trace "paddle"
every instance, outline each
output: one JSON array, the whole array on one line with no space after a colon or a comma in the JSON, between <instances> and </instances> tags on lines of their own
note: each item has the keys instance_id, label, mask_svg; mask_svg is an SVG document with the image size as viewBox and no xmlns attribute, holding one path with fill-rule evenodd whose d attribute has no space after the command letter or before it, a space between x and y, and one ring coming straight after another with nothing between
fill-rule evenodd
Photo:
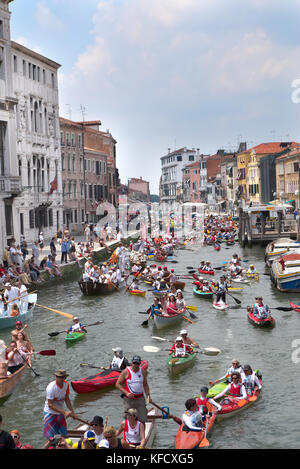
<instances>
[{"instance_id":1,"label":"paddle","mask_svg":"<svg viewBox=\"0 0 300 469\"><path fill-rule=\"evenodd\" d=\"M24 359L22 355L20 354L18 350L17 349L18 354L19 354L23 361L23 363L26 363L28 367L32 370L35 375L35 376L39 377L41 375L39 374L33 369L31 365L30 366L28 360Z\"/></svg>"},{"instance_id":2,"label":"paddle","mask_svg":"<svg viewBox=\"0 0 300 469\"><path fill-rule=\"evenodd\" d=\"M222 350L212 347L207 347L209 348L205 348L197 350L197 352L195 349L195 352L207 354L205 355L217 355L222 352L220 351ZM153 339L157 340L166 341L171 343L175 343L169 339L167 339L155 336L152 336Z\"/></svg>"},{"instance_id":3,"label":"paddle","mask_svg":"<svg viewBox=\"0 0 300 469\"><path fill-rule=\"evenodd\" d=\"M49 307L41 305L36 303L36 306L49 310L56 313L64 316L70 319L73 319L73 315L68 313L63 312Z\"/></svg>"},{"instance_id":4,"label":"paddle","mask_svg":"<svg viewBox=\"0 0 300 469\"><path fill-rule=\"evenodd\" d=\"M152 406L153 405L160 410L163 414L167 415L167 418L171 418L179 425L183 424L182 423L182 420L179 418L175 416L169 414L166 410L162 408L152 401L151 402Z\"/></svg>"},{"instance_id":5,"label":"paddle","mask_svg":"<svg viewBox=\"0 0 300 469\"><path fill-rule=\"evenodd\" d=\"M39 352L33 352L33 354L38 354L44 356L52 356L56 355L56 352L57 351L49 349L51 350L43 350Z\"/></svg>"},{"instance_id":6,"label":"paddle","mask_svg":"<svg viewBox=\"0 0 300 469\"><path fill-rule=\"evenodd\" d=\"M208 447L210 444L207 438L208 419L206 416L206 418L205 435L199 446L199 447L203 448L204 447Z\"/></svg>"},{"instance_id":7,"label":"paddle","mask_svg":"<svg viewBox=\"0 0 300 469\"><path fill-rule=\"evenodd\" d=\"M241 304L241 300L238 299L233 296L233 295L228 292L228 289L226 292L229 296L233 298L236 303L240 305Z\"/></svg>"},{"instance_id":8,"label":"paddle","mask_svg":"<svg viewBox=\"0 0 300 469\"><path fill-rule=\"evenodd\" d=\"M91 368L102 369L102 367L97 366L86 363L82 363L81 362L80 367L87 367Z\"/></svg>"},{"instance_id":9,"label":"paddle","mask_svg":"<svg viewBox=\"0 0 300 469\"><path fill-rule=\"evenodd\" d=\"M47 334L51 337L57 336L58 334L66 332L67 331L63 330L61 331L49 333ZM104 322L105 321L97 321L97 322L83 326L86 327L90 327L96 325L98 325Z\"/></svg>"}]
</instances>

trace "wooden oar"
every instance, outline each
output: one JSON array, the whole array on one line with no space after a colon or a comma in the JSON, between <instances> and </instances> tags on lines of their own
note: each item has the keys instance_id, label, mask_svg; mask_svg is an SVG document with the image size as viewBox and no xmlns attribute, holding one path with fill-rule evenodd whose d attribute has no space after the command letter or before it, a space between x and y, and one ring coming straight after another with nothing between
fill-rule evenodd
<instances>
[{"instance_id":1,"label":"wooden oar","mask_svg":"<svg viewBox=\"0 0 300 469\"><path fill-rule=\"evenodd\" d=\"M168 416L168 418L172 418L178 425L180 425L182 424L182 420L179 418L175 416L169 414L166 410L162 408L152 401L151 402L152 406L153 405L157 408L164 414Z\"/></svg>"},{"instance_id":2,"label":"wooden oar","mask_svg":"<svg viewBox=\"0 0 300 469\"><path fill-rule=\"evenodd\" d=\"M20 299L29 295L37 292L38 291L34 291L29 293L28 292L23 295L18 297L14 299L9 301L5 301L6 304L8 304L12 302L14 302Z\"/></svg>"},{"instance_id":3,"label":"wooden oar","mask_svg":"<svg viewBox=\"0 0 300 469\"><path fill-rule=\"evenodd\" d=\"M66 317L70 319L73 319L73 315L68 313L63 312L49 307L41 305L36 303L36 306L46 309L61 315Z\"/></svg>"},{"instance_id":4,"label":"wooden oar","mask_svg":"<svg viewBox=\"0 0 300 469\"><path fill-rule=\"evenodd\" d=\"M47 334L51 337L57 336L58 334L66 332L67 331L63 330L61 331L49 333ZM97 321L97 322L90 324L82 326L85 327L90 327L96 325L98 325L104 322L105 321Z\"/></svg>"}]
</instances>

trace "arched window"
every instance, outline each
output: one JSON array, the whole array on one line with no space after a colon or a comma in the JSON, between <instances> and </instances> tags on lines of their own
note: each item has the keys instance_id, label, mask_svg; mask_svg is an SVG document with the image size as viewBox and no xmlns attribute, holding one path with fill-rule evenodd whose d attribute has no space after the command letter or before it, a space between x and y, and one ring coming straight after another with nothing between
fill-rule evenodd
<instances>
[{"instance_id":1,"label":"arched window","mask_svg":"<svg viewBox=\"0 0 300 469\"><path fill-rule=\"evenodd\" d=\"M34 127L33 131L37 133L39 130L39 109L38 104L36 101L34 104Z\"/></svg>"}]
</instances>

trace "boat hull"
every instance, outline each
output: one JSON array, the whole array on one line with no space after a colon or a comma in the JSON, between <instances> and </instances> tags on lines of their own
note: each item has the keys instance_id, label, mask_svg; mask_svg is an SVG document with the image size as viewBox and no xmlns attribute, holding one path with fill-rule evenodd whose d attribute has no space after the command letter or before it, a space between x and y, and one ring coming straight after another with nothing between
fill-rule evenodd
<instances>
[{"instance_id":1,"label":"boat hull","mask_svg":"<svg viewBox=\"0 0 300 469\"><path fill-rule=\"evenodd\" d=\"M260 319L255 317L254 314L249 311L248 312L248 321L252 324L258 327L274 327L275 325L275 319L271 316L265 319Z\"/></svg>"},{"instance_id":2,"label":"boat hull","mask_svg":"<svg viewBox=\"0 0 300 469\"><path fill-rule=\"evenodd\" d=\"M27 366L26 362L23 367L22 367L14 373L10 375L5 378L0 378L0 399L3 399L9 396L13 391L15 387L19 382L21 379L27 367Z\"/></svg>"},{"instance_id":3,"label":"boat hull","mask_svg":"<svg viewBox=\"0 0 300 469\"><path fill-rule=\"evenodd\" d=\"M201 298L210 298L212 297L214 293L212 292L202 292L198 290L195 287L193 290L194 295Z\"/></svg>"},{"instance_id":4,"label":"boat hull","mask_svg":"<svg viewBox=\"0 0 300 469\"><path fill-rule=\"evenodd\" d=\"M71 385L74 391L79 394L83 394L98 391L105 388L109 387L114 386L118 379L121 371L118 371L111 369L107 370L104 370L97 374L89 377L71 381ZM146 370L148 367L148 361L141 361L141 367Z\"/></svg>"},{"instance_id":5,"label":"boat hull","mask_svg":"<svg viewBox=\"0 0 300 469\"><path fill-rule=\"evenodd\" d=\"M194 363L195 359L196 359L197 353L192 353L187 355L188 356L183 358L181 357L172 357L172 355L171 354L168 358L168 366L170 371L173 372L177 372L181 371L185 369Z\"/></svg>"},{"instance_id":6,"label":"boat hull","mask_svg":"<svg viewBox=\"0 0 300 469\"><path fill-rule=\"evenodd\" d=\"M171 315L154 315L154 326L158 329L160 329L171 326L183 318L184 313L179 313L181 314Z\"/></svg>"},{"instance_id":7,"label":"boat hull","mask_svg":"<svg viewBox=\"0 0 300 469\"><path fill-rule=\"evenodd\" d=\"M197 431L191 430L187 428L183 423L179 429L176 435L175 440L175 449L199 449L201 441L205 438L205 425L201 430ZM209 434L214 424L216 417L216 413L213 413L212 416L208 416L207 434Z\"/></svg>"},{"instance_id":8,"label":"boat hull","mask_svg":"<svg viewBox=\"0 0 300 469\"><path fill-rule=\"evenodd\" d=\"M29 321L32 317L36 302L37 302L37 294L28 294L28 306L27 311L22 314L18 316L10 317L0 317L0 329L14 328L17 320L24 322L22 323Z\"/></svg>"},{"instance_id":9,"label":"boat hull","mask_svg":"<svg viewBox=\"0 0 300 469\"><path fill-rule=\"evenodd\" d=\"M96 282L95 283L91 281L89 281L85 282L81 280L78 282L81 292L86 296L101 295L105 295L110 294L118 290L117 289L117 288L111 284L104 284Z\"/></svg>"},{"instance_id":10,"label":"boat hull","mask_svg":"<svg viewBox=\"0 0 300 469\"><path fill-rule=\"evenodd\" d=\"M82 340L86 337L86 333L82 332L72 332L68 334L67 334L65 338L65 341L67 345L70 345Z\"/></svg>"}]
</instances>

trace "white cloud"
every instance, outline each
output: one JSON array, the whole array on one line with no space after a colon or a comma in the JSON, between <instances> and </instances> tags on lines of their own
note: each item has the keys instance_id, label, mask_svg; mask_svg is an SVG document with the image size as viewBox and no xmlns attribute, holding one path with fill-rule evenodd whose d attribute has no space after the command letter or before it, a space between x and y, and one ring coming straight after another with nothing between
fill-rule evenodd
<instances>
[{"instance_id":1,"label":"white cloud","mask_svg":"<svg viewBox=\"0 0 300 469\"><path fill-rule=\"evenodd\" d=\"M58 30L60 31L62 30L64 26L62 21L55 15L45 3L46 2L42 1L37 4L36 15L35 13L36 20L40 26L46 29L51 30L54 32Z\"/></svg>"},{"instance_id":2,"label":"white cloud","mask_svg":"<svg viewBox=\"0 0 300 469\"><path fill-rule=\"evenodd\" d=\"M21 36L13 40L17 43L23 45L23 46L36 52L37 53L41 54L43 53L41 48L37 45L32 44L28 38Z\"/></svg>"}]
</instances>

